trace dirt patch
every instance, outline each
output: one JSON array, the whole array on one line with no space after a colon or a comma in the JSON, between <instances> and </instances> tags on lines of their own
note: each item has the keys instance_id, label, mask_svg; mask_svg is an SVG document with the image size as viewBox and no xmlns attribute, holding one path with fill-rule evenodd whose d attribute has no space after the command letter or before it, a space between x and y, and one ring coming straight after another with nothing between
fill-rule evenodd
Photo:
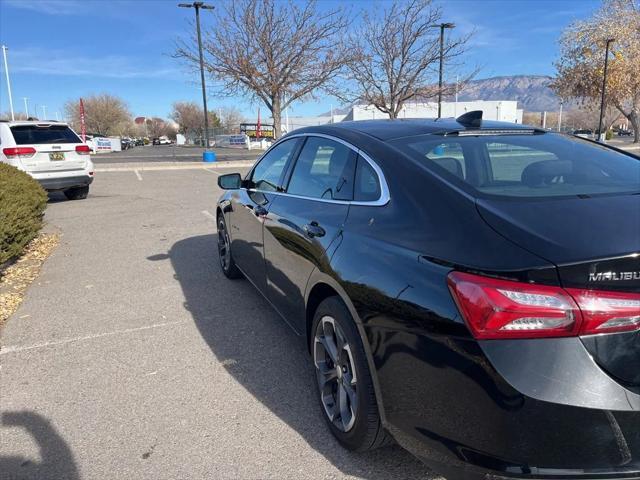
<instances>
[{"instance_id":1,"label":"dirt patch","mask_svg":"<svg viewBox=\"0 0 640 480\"><path fill-rule=\"evenodd\" d=\"M55 249L59 243L59 233L48 233L40 234L28 244L23 254L17 261L1 270L0 271L0 326L17 310L23 299L24 294L28 287L37 277L44 262Z\"/></svg>"}]
</instances>

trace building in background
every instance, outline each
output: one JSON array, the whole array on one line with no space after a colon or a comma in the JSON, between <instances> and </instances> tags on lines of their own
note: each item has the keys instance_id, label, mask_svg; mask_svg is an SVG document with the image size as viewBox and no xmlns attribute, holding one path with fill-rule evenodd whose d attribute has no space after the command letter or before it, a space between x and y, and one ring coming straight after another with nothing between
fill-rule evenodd
<instances>
[{"instance_id":1,"label":"building in background","mask_svg":"<svg viewBox=\"0 0 640 480\"><path fill-rule=\"evenodd\" d=\"M522 123L523 110L517 108L517 101L486 101L480 100L476 101L456 102L442 102L442 118L452 117L455 118L467 112L479 110L483 112L483 119L488 120L494 120L515 123ZM427 102L425 103L406 103L398 118L437 118L438 104L435 102ZM355 105L343 120L359 120L382 119L389 117L384 114L371 105Z\"/></svg>"},{"instance_id":2,"label":"building in background","mask_svg":"<svg viewBox=\"0 0 640 480\"><path fill-rule=\"evenodd\" d=\"M467 112L479 110L483 111L483 120L494 120L521 124L523 120L523 110L518 108L518 102L509 100L491 101L478 100L474 101L442 102L442 118L457 117ZM352 121L378 119L388 119L388 115L384 114L371 105L354 105L346 113L336 113L332 115L311 116L307 117L297 116L289 116L282 125L282 133L287 133L303 127L323 125L343 121ZM434 102L421 102L419 103L406 103L398 118L437 118L438 104ZM265 122L272 123L274 119L268 118Z\"/></svg>"}]
</instances>

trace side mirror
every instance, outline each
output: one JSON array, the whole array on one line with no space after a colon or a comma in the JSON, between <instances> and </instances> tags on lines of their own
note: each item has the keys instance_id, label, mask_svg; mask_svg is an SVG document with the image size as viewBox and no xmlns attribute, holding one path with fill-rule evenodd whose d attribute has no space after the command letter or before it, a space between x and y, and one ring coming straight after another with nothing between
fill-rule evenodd
<instances>
[{"instance_id":1,"label":"side mirror","mask_svg":"<svg viewBox=\"0 0 640 480\"><path fill-rule=\"evenodd\" d=\"M240 173L230 173L232 174L227 174L219 176L217 182L218 180L218 185L221 189L226 190L230 190L237 189L241 187L242 179Z\"/></svg>"}]
</instances>

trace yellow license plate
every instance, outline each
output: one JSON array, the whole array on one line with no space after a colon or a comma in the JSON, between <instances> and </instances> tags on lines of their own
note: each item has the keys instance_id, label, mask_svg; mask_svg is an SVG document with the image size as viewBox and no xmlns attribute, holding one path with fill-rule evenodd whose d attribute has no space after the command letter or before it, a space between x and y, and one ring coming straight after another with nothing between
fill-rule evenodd
<instances>
[{"instance_id":1,"label":"yellow license plate","mask_svg":"<svg viewBox=\"0 0 640 480\"><path fill-rule=\"evenodd\" d=\"M59 161L64 160L64 153L62 152L53 152L48 154L51 161Z\"/></svg>"}]
</instances>

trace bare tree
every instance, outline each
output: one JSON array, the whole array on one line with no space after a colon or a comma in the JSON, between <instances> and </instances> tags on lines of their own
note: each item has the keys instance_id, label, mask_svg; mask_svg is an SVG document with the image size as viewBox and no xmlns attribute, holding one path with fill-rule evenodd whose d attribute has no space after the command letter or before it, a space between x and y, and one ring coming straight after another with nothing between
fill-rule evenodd
<instances>
[{"instance_id":1,"label":"bare tree","mask_svg":"<svg viewBox=\"0 0 640 480\"><path fill-rule=\"evenodd\" d=\"M308 0L301 4L292 1L262 0L226 0L213 12L215 28L205 32L204 46L206 70L216 83L218 93L228 95L244 95L258 99L266 105L274 120L275 137L279 137L281 133L281 112L293 102L310 97L332 79L343 65L347 54L341 45L340 36L347 26L347 20L340 10L317 10L315 0ZM179 41L174 56L185 60L195 67L199 61L196 39Z\"/></svg>"},{"instance_id":2,"label":"bare tree","mask_svg":"<svg viewBox=\"0 0 640 480\"><path fill-rule=\"evenodd\" d=\"M191 131L201 132L203 129L203 110L194 102L174 102L172 106L172 111L170 116L179 126L179 133L185 133Z\"/></svg>"},{"instance_id":3,"label":"bare tree","mask_svg":"<svg viewBox=\"0 0 640 480\"><path fill-rule=\"evenodd\" d=\"M433 6L431 0L395 0L389 7L376 14L364 13L361 27L349 36L348 46L353 55L347 65L347 79L333 92L346 102L358 102L372 105L393 119L397 117L406 102L413 99L425 100L438 94L438 89L435 85L440 59L439 29L435 28L442 22L442 11ZM447 63L463 54L471 34L454 39L450 38L444 43L443 56ZM442 94L453 94L454 85L445 85ZM474 74L465 76L461 83L466 83ZM344 87L351 84L356 86L352 91Z\"/></svg>"},{"instance_id":4,"label":"bare tree","mask_svg":"<svg viewBox=\"0 0 640 480\"><path fill-rule=\"evenodd\" d=\"M161 118L155 117L151 118L146 119L147 130L151 138L155 138L163 136L166 136L171 139L175 140L178 131L173 124L168 122Z\"/></svg>"},{"instance_id":5,"label":"bare tree","mask_svg":"<svg viewBox=\"0 0 640 480\"><path fill-rule=\"evenodd\" d=\"M202 108L196 102L174 102L172 106L172 112L170 116L178 125L178 131L181 133L194 133L197 137L202 137L204 133L204 120ZM222 124L217 114L212 111L208 111L208 123L210 128L216 128L221 126Z\"/></svg>"},{"instance_id":6,"label":"bare tree","mask_svg":"<svg viewBox=\"0 0 640 480\"><path fill-rule=\"evenodd\" d=\"M28 117L25 113L19 112L14 111L14 118L16 121L21 120L27 120ZM9 121L11 120L11 115L10 111L7 111L3 113L0 113L0 120L4 120Z\"/></svg>"},{"instance_id":7,"label":"bare tree","mask_svg":"<svg viewBox=\"0 0 640 480\"><path fill-rule=\"evenodd\" d=\"M100 94L98 95L92 95L83 99L85 114L85 123L87 132L103 135L122 135L130 126L132 122L132 118L127 105L125 101L118 97L108 94ZM65 107L66 117L74 128L79 131L80 127L80 114L79 99L74 99L66 102Z\"/></svg>"},{"instance_id":8,"label":"bare tree","mask_svg":"<svg viewBox=\"0 0 640 480\"><path fill-rule=\"evenodd\" d=\"M246 120L244 115L236 108L232 107L224 107L220 109L220 120L225 131L229 133L229 132L238 133L240 124Z\"/></svg>"},{"instance_id":9,"label":"bare tree","mask_svg":"<svg viewBox=\"0 0 640 480\"><path fill-rule=\"evenodd\" d=\"M640 8L634 0L606 0L600 9L588 20L575 22L566 29L560 40L561 55L556 65L558 75L553 87L558 94L564 97L578 97L586 103L599 101L602 89L605 46L608 39L614 39L607 78L606 93L607 103L614 106L633 126L635 133L634 143L640 142Z\"/></svg>"}]
</instances>

